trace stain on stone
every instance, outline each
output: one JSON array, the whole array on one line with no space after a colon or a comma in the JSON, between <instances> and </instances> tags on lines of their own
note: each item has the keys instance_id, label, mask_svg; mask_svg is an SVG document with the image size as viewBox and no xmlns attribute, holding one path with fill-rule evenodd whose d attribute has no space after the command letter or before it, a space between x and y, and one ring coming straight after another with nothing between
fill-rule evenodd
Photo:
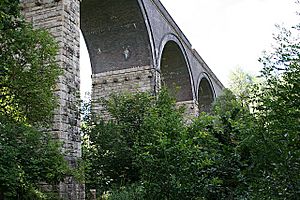
<instances>
[{"instance_id":1,"label":"stain on stone","mask_svg":"<svg viewBox=\"0 0 300 200\"><path fill-rule=\"evenodd\" d=\"M123 46L124 52L123 50L123 54L126 62L129 58L131 53L128 46L127 48L126 46L125 50Z\"/></svg>"}]
</instances>

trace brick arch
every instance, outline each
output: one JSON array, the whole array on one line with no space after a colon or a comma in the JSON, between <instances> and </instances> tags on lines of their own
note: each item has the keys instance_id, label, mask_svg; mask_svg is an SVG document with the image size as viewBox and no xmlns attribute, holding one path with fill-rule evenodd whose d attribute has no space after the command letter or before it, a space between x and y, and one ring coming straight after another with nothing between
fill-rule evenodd
<instances>
[{"instance_id":1,"label":"brick arch","mask_svg":"<svg viewBox=\"0 0 300 200\"><path fill-rule=\"evenodd\" d=\"M194 98L193 82L189 62L186 55L185 50L179 39L175 35L171 34L168 34L162 39L160 47L158 63L158 71L160 71L161 79L161 83L170 89L171 93L173 93L176 98L178 102L188 101L192 101L196 98Z\"/></svg>"},{"instance_id":2,"label":"brick arch","mask_svg":"<svg viewBox=\"0 0 300 200\"><path fill-rule=\"evenodd\" d=\"M212 104L216 97L215 91L213 86L212 82L209 77L206 73L201 73L198 80L198 85L197 100L198 104L199 112L210 112L212 107Z\"/></svg>"},{"instance_id":3,"label":"brick arch","mask_svg":"<svg viewBox=\"0 0 300 200\"><path fill-rule=\"evenodd\" d=\"M138 0L87 0L81 2L81 29L86 42L90 58L92 69L92 73L95 74L111 71L121 70L134 67L147 66L153 65L153 58L152 47L149 35L149 29L143 8L141 2Z\"/></svg>"}]
</instances>

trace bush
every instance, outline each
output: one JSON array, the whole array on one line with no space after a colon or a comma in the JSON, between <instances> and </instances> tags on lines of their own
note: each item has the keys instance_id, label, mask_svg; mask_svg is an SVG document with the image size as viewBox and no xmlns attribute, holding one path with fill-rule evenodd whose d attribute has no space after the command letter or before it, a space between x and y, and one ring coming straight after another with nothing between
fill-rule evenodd
<instances>
[{"instance_id":1,"label":"bush","mask_svg":"<svg viewBox=\"0 0 300 200\"><path fill-rule=\"evenodd\" d=\"M100 195L115 188L120 188L120 193L115 193L122 196L131 194L127 189L133 184L142 183L145 199L194 199L209 198L224 199L231 198L238 194L237 188L245 186L241 170L243 161L239 153L239 135L241 131L237 125L243 113L248 112L237 101L232 93L214 106L216 112L225 114L213 116L203 114L189 125L184 122L183 114L184 108L177 108L174 98L170 97L166 90L162 90L157 98L146 93L130 94L118 96L114 96L106 102L107 108L112 118L107 121L92 121L90 128L85 132L87 140L84 150L84 158L87 164L86 172L87 178L87 188L96 188ZM233 106L224 110L224 106L229 103Z\"/></svg>"},{"instance_id":2,"label":"bush","mask_svg":"<svg viewBox=\"0 0 300 200\"><path fill-rule=\"evenodd\" d=\"M0 148L1 152L0 157L0 193L7 199L15 199L19 198L24 199L38 199L39 195L43 200L42 196L48 196L43 194L39 184L42 182L46 182L50 185L54 185L63 179L68 172L68 168L63 156L60 151L60 144L52 139L49 133L43 132L35 128L20 122L16 122L10 119L6 116L0 115Z\"/></svg>"}]
</instances>

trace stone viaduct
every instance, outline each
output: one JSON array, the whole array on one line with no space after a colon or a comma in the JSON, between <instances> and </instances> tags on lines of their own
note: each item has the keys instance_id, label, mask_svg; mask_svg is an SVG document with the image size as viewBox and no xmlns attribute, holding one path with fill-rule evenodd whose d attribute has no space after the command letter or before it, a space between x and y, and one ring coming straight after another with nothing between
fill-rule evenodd
<instances>
[{"instance_id":1,"label":"stone viaduct","mask_svg":"<svg viewBox=\"0 0 300 200\"><path fill-rule=\"evenodd\" d=\"M77 167L77 162L81 155L78 103L78 94L80 82L79 71L79 46L80 28L84 36L89 53L92 69L92 80L93 84L92 95L93 100L102 97L107 97L111 92L133 91L151 91L154 95L162 85L168 87L175 96L179 104L186 104L190 113L195 114L201 111L209 111L211 103L222 92L223 86L204 61L196 51L168 13L159 0L24 0L20 0L22 10L27 20L32 22L35 27L47 29L57 40L60 48L57 57L58 62L64 71L64 75L59 78L56 92L59 99L59 107L54 118L53 132L64 144L63 148L67 154L66 158L73 167ZM69 177L57 187L63 199L80 200L84 199L84 185L76 182L73 177Z\"/></svg>"},{"instance_id":2,"label":"stone viaduct","mask_svg":"<svg viewBox=\"0 0 300 200\"><path fill-rule=\"evenodd\" d=\"M200 108L201 111L208 111L211 103L216 96L221 92L223 86L196 51L192 47L190 43L163 6L159 0L83 0L81 4L81 29L86 42L90 57L92 69L93 88L92 97L95 99L107 95L107 91L112 91L117 92L127 90L151 90L155 93L162 84L173 90L178 102L188 104L190 108Z\"/></svg>"}]
</instances>

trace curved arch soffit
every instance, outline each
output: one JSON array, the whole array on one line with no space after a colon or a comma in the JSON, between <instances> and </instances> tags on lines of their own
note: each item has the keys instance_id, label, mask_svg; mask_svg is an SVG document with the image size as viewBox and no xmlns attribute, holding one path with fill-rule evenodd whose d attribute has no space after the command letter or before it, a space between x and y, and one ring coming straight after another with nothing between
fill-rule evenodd
<instances>
[{"instance_id":1,"label":"curved arch soffit","mask_svg":"<svg viewBox=\"0 0 300 200\"><path fill-rule=\"evenodd\" d=\"M153 42L151 30L142 0L127 1L129 0L88 0L81 3L81 11L80 16L81 30L84 36L90 57L93 74L130 68L140 66L153 66L154 64Z\"/></svg>"},{"instance_id":2,"label":"curved arch soffit","mask_svg":"<svg viewBox=\"0 0 300 200\"><path fill-rule=\"evenodd\" d=\"M157 66L157 70L160 71L161 65L161 60L163 52L163 51L165 47L168 42L172 41L177 44L181 51L184 56L185 61L187 65L190 74L191 76L190 64L188 58L187 60L187 55L184 47L183 46L183 45L176 35L172 34L174 33L169 33L165 35L164 35L160 42L158 55L157 62L158 62Z\"/></svg>"},{"instance_id":3,"label":"curved arch soffit","mask_svg":"<svg viewBox=\"0 0 300 200\"><path fill-rule=\"evenodd\" d=\"M153 33L149 18L145 7L144 2L143 0L137 0L140 7L140 9L142 13L143 17L145 21L145 23L147 30L149 38L150 45L151 49L152 61L152 66L153 64L155 69L157 64L155 61L155 46Z\"/></svg>"},{"instance_id":4,"label":"curved arch soffit","mask_svg":"<svg viewBox=\"0 0 300 200\"><path fill-rule=\"evenodd\" d=\"M211 80L207 74L207 73L204 72L199 75L197 86L197 100L200 112L204 111L205 112L210 112L212 104L216 97L215 91L212 83Z\"/></svg>"},{"instance_id":5,"label":"curved arch soffit","mask_svg":"<svg viewBox=\"0 0 300 200\"><path fill-rule=\"evenodd\" d=\"M162 38L159 49L157 69L161 74L162 78L164 71L162 68L162 64L167 61L167 65L172 64L172 60L165 61L163 57L171 51L177 51L174 57L180 61L175 63L183 63L174 70L182 70L187 72L177 72L170 69L164 72L169 74L167 78L165 77L167 87L171 87L168 89L175 90L176 85L175 87L174 82L180 87L178 91L174 93L178 93L175 95L178 102L183 101L189 101L195 99L194 84L193 78L190 67L189 61L185 50L182 44L178 38L173 34L167 34ZM181 74L177 77L172 77L171 73L175 74ZM188 76L188 81L183 81L187 79ZM184 77L184 74L188 75ZM181 66L184 65L184 67Z\"/></svg>"}]
</instances>

